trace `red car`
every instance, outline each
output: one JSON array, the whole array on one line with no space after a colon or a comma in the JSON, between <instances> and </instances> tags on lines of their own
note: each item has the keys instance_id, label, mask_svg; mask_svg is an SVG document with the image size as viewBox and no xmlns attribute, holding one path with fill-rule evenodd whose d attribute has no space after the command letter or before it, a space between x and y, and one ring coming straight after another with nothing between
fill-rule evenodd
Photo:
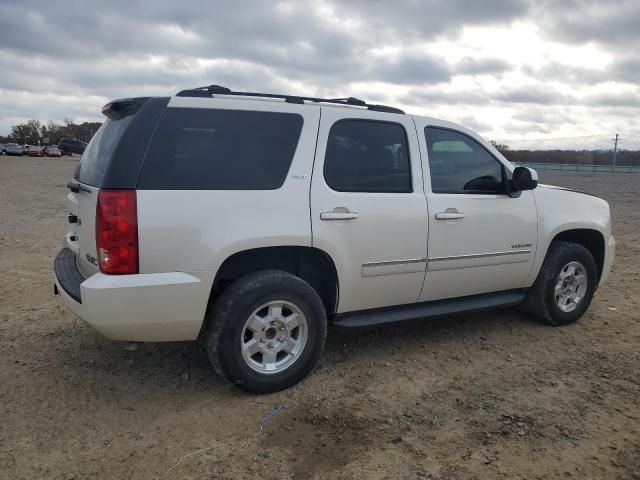
<instances>
[{"instance_id":1,"label":"red car","mask_svg":"<svg viewBox=\"0 0 640 480\"><path fill-rule=\"evenodd\" d=\"M44 147L43 151L45 156L50 157L60 157L62 156L62 152L55 146L46 146L48 147Z\"/></svg>"},{"instance_id":2,"label":"red car","mask_svg":"<svg viewBox=\"0 0 640 480\"><path fill-rule=\"evenodd\" d=\"M44 152L42 148L41 147L33 146L29 146L24 150L24 154L26 154L32 157L42 157L44 156Z\"/></svg>"}]
</instances>

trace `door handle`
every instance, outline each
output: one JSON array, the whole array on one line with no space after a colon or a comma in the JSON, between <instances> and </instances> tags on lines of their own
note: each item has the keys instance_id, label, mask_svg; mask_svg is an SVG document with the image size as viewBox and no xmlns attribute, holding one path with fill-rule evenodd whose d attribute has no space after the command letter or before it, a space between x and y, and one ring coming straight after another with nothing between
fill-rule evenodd
<instances>
[{"instance_id":1,"label":"door handle","mask_svg":"<svg viewBox=\"0 0 640 480\"><path fill-rule=\"evenodd\" d=\"M465 214L457 211L458 210L450 209L446 210L448 211L443 212L439 212L435 214L435 218L438 220L451 220L460 219L464 218Z\"/></svg>"},{"instance_id":2,"label":"door handle","mask_svg":"<svg viewBox=\"0 0 640 480\"><path fill-rule=\"evenodd\" d=\"M350 220L357 219L360 215L356 212L351 212L346 208L342 207L338 207L333 210L328 212L322 212L320 215L320 219L325 221L340 220Z\"/></svg>"}]
</instances>

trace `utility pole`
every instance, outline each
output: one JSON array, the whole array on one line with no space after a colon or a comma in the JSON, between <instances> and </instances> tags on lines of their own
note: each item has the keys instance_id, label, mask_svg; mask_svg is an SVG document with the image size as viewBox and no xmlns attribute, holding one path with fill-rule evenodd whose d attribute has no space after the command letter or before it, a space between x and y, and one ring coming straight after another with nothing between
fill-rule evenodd
<instances>
[{"instance_id":1,"label":"utility pole","mask_svg":"<svg viewBox=\"0 0 640 480\"><path fill-rule=\"evenodd\" d=\"M617 132L615 135L614 143L613 162L613 167L612 171L616 172L615 171L616 163L617 151L619 134Z\"/></svg>"}]
</instances>

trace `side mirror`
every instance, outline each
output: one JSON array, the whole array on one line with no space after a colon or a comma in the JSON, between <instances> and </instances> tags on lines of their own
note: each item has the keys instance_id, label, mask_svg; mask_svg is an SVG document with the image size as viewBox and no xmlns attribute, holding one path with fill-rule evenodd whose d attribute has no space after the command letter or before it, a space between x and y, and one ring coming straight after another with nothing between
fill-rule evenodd
<instances>
[{"instance_id":1,"label":"side mirror","mask_svg":"<svg viewBox=\"0 0 640 480\"><path fill-rule=\"evenodd\" d=\"M538 184L538 176L536 171L530 168L526 167L516 167L513 172L511 182L512 189L515 191L521 191L532 190L536 188Z\"/></svg>"}]
</instances>

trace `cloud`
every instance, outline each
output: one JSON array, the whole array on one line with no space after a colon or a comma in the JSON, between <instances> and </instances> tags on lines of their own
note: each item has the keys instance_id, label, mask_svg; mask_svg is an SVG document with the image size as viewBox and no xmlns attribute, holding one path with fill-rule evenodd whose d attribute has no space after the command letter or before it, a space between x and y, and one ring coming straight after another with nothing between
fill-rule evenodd
<instances>
[{"instance_id":1,"label":"cloud","mask_svg":"<svg viewBox=\"0 0 640 480\"><path fill-rule=\"evenodd\" d=\"M464 57L456 66L456 73L459 74L467 75L490 74L501 73L511 69L512 65L504 59L496 58L481 58L479 59L471 57Z\"/></svg>"},{"instance_id":2,"label":"cloud","mask_svg":"<svg viewBox=\"0 0 640 480\"><path fill-rule=\"evenodd\" d=\"M72 0L5 0L0 6L0 134L18 119L61 120L66 117L101 119L100 106L113 98L143 95L171 95L182 89L215 83L236 89L333 97L356 96L375 102L401 106L407 111L457 120L481 131L504 137L510 127L520 134L562 131L562 135L579 134L629 119L639 112L637 86L640 82L640 62L634 53L640 44L636 27L640 22L638 1L623 1L616 7L594 1L572 0L562 3L545 0L496 0L487 3L462 0L399 0L391 3L380 0L355 0L202 2L194 0L112 1L92 3L90 7ZM581 61L599 56L607 61Z\"/></svg>"},{"instance_id":3,"label":"cloud","mask_svg":"<svg viewBox=\"0 0 640 480\"><path fill-rule=\"evenodd\" d=\"M548 134L554 131L547 126L534 122L513 121L508 123L507 130L514 134L536 133L539 134Z\"/></svg>"},{"instance_id":4,"label":"cloud","mask_svg":"<svg viewBox=\"0 0 640 480\"><path fill-rule=\"evenodd\" d=\"M532 85L528 85L502 90L494 94L493 98L499 101L513 103L549 104L556 103L569 103L574 101L572 98L548 87Z\"/></svg>"},{"instance_id":5,"label":"cloud","mask_svg":"<svg viewBox=\"0 0 640 480\"><path fill-rule=\"evenodd\" d=\"M433 105L480 105L488 103L490 99L489 95L485 92L477 90L461 90L445 91L435 88L415 88L410 90L398 99L405 105L422 105L426 107Z\"/></svg>"},{"instance_id":6,"label":"cloud","mask_svg":"<svg viewBox=\"0 0 640 480\"><path fill-rule=\"evenodd\" d=\"M612 108L613 107L631 108L635 109L640 107L640 90L638 90L635 95L630 95L626 93L609 92L591 95L584 98L584 104L592 106Z\"/></svg>"},{"instance_id":7,"label":"cloud","mask_svg":"<svg viewBox=\"0 0 640 480\"><path fill-rule=\"evenodd\" d=\"M597 67L588 67L577 65L565 64L557 62L550 62L538 68L534 68L526 65L523 69L527 74L541 80L557 80L576 85L595 85L603 83L612 82L635 84L640 84L640 58L634 55L627 55L623 53L609 63L600 65Z\"/></svg>"},{"instance_id":8,"label":"cloud","mask_svg":"<svg viewBox=\"0 0 640 480\"><path fill-rule=\"evenodd\" d=\"M594 43L631 49L640 45L640 37L637 32L640 24L640 3L636 0L619 0L615 2L604 2L600 0L569 0L562 2L548 0L537 3L535 12L542 20L539 24L554 37L566 42L583 43Z\"/></svg>"},{"instance_id":9,"label":"cloud","mask_svg":"<svg viewBox=\"0 0 640 480\"><path fill-rule=\"evenodd\" d=\"M369 74L367 76L373 80L376 80L399 84L426 84L443 82L450 79L451 73L449 66L444 58L440 58L427 53L404 53L404 52L394 58L375 58L371 59L371 65Z\"/></svg>"},{"instance_id":10,"label":"cloud","mask_svg":"<svg viewBox=\"0 0 640 480\"><path fill-rule=\"evenodd\" d=\"M515 114L511 117L514 120L522 122L529 122L551 126L556 126L571 123L576 123L578 120L578 116L574 114L570 109L564 108L560 111L556 108L550 108L545 106L535 108L531 108L526 111Z\"/></svg>"}]
</instances>

